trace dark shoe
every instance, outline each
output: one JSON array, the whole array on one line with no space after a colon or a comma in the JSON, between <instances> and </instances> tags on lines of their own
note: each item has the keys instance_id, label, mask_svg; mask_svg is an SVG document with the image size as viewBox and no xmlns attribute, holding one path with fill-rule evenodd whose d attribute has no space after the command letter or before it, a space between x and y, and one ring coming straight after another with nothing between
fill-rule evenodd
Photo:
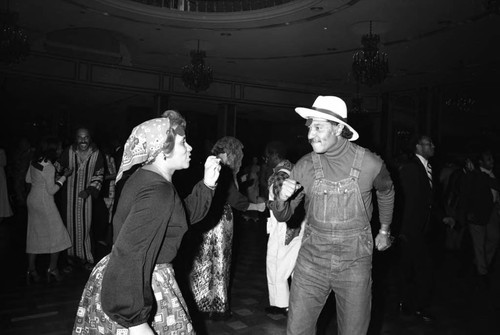
<instances>
[{"instance_id":1,"label":"dark shoe","mask_svg":"<svg viewBox=\"0 0 500 335\"><path fill-rule=\"evenodd\" d=\"M39 274L38 274L36 270L28 270L26 276L26 281L27 285L35 284L40 282L41 278Z\"/></svg>"},{"instance_id":2,"label":"dark shoe","mask_svg":"<svg viewBox=\"0 0 500 335\"><path fill-rule=\"evenodd\" d=\"M57 268L55 269L50 269L50 267L47 271L47 282L50 283L54 280L57 282L61 282L63 280L63 276L62 276Z\"/></svg>"},{"instance_id":3,"label":"dark shoe","mask_svg":"<svg viewBox=\"0 0 500 335\"><path fill-rule=\"evenodd\" d=\"M288 312L288 308L282 308L274 306L270 306L265 308L265 312L268 314L275 315L282 315L287 316Z\"/></svg>"},{"instance_id":4,"label":"dark shoe","mask_svg":"<svg viewBox=\"0 0 500 335\"><path fill-rule=\"evenodd\" d=\"M435 317L431 314L427 312L424 310L418 310L413 314L420 320L426 323L431 323L435 321Z\"/></svg>"}]
</instances>

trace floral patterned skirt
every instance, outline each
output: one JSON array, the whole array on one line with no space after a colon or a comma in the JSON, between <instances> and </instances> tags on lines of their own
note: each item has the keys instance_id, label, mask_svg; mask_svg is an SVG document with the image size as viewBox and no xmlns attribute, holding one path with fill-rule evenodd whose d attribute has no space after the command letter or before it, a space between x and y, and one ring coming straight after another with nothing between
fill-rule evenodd
<instances>
[{"instance_id":1,"label":"floral patterned skirt","mask_svg":"<svg viewBox=\"0 0 500 335\"><path fill-rule=\"evenodd\" d=\"M209 312L224 313L230 310L228 289L230 277L230 270L232 251L233 229L233 220L232 209L227 203L224 209L224 213L216 226L203 234L203 239L193 263L192 270L189 277L191 290L199 311L209 313Z\"/></svg>"},{"instance_id":2,"label":"floral patterned skirt","mask_svg":"<svg viewBox=\"0 0 500 335\"><path fill-rule=\"evenodd\" d=\"M195 334L189 314L186 305L176 281L173 269L170 264L157 264L153 272L152 281L152 287L157 303L155 316L150 325L157 334L172 335L191 335ZM94 268L88 280L83 292L78 308L72 334L112 335L125 335L129 334L128 329L111 320L103 311L101 305L101 295L102 281L109 259L109 255L101 260Z\"/></svg>"}]
</instances>

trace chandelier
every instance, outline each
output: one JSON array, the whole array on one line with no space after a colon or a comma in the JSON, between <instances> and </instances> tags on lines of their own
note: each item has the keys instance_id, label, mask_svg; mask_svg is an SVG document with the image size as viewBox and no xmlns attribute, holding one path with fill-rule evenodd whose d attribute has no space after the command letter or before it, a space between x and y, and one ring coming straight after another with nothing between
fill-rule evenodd
<instances>
[{"instance_id":1,"label":"chandelier","mask_svg":"<svg viewBox=\"0 0 500 335\"><path fill-rule=\"evenodd\" d=\"M378 45L380 41L379 35L372 33L372 21L370 21L370 29L369 34L362 35L362 41L363 49L354 53L352 68L354 78L357 83L363 85L372 86L381 83L386 77L389 71L388 64L387 54L379 52Z\"/></svg>"},{"instance_id":2,"label":"chandelier","mask_svg":"<svg viewBox=\"0 0 500 335\"><path fill-rule=\"evenodd\" d=\"M199 39L198 44L197 50L193 50L190 52L191 60L191 64L185 65L182 69L182 79L186 87L196 92L203 91L207 90L213 80L213 72L211 68L205 64L204 59L206 56L206 52L199 49Z\"/></svg>"},{"instance_id":3,"label":"chandelier","mask_svg":"<svg viewBox=\"0 0 500 335\"><path fill-rule=\"evenodd\" d=\"M472 108L476 101L473 98L469 97L456 97L454 98L450 98L445 101L445 104L455 110L458 110L459 112L466 113L470 112Z\"/></svg>"},{"instance_id":4,"label":"chandelier","mask_svg":"<svg viewBox=\"0 0 500 335\"><path fill-rule=\"evenodd\" d=\"M19 17L18 13L11 12L7 3L7 12L0 12L0 62L6 63L8 64L17 63L26 57L30 51L30 47L28 41L27 36L22 29L18 27L17 22Z\"/></svg>"}]
</instances>

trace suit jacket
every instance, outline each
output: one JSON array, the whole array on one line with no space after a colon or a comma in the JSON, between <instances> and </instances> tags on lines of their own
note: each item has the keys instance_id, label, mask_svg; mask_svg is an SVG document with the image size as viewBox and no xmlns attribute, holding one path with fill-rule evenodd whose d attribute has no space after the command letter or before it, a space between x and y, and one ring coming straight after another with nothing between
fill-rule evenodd
<instances>
[{"instance_id":1,"label":"suit jacket","mask_svg":"<svg viewBox=\"0 0 500 335\"><path fill-rule=\"evenodd\" d=\"M400 179L402 195L402 203L403 209L401 231L402 234L409 238L414 237L422 237L431 230L431 214L433 203L434 193L429 181L426 170L419 158L414 155L400 170Z\"/></svg>"},{"instance_id":2,"label":"suit jacket","mask_svg":"<svg viewBox=\"0 0 500 335\"><path fill-rule=\"evenodd\" d=\"M489 221L492 211L494 208L493 197L491 189L499 190L499 186L498 179L492 178L487 174L478 169L466 174L461 191L460 201L461 205L460 207L463 211L463 215L465 222L480 225L486 225Z\"/></svg>"}]
</instances>

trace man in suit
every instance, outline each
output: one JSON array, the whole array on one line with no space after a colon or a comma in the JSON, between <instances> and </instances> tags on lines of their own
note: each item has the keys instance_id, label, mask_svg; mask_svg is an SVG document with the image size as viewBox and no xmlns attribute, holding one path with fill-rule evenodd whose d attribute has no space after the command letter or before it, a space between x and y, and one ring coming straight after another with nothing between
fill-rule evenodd
<instances>
[{"instance_id":1,"label":"man in suit","mask_svg":"<svg viewBox=\"0 0 500 335\"><path fill-rule=\"evenodd\" d=\"M400 310L406 314L413 314L420 319L426 322L432 322L434 318L428 311L433 283L432 274L433 269L432 262L433 258L432 245L432 218L434 191L435 185L432 176L432 168L428 160L434 155L435 147L430 137L426 135L418 135L413 141L414 154L400 170L400 176L403 210L400 238L401 254L401 291Z\"/></svg>"}]
</instances>

